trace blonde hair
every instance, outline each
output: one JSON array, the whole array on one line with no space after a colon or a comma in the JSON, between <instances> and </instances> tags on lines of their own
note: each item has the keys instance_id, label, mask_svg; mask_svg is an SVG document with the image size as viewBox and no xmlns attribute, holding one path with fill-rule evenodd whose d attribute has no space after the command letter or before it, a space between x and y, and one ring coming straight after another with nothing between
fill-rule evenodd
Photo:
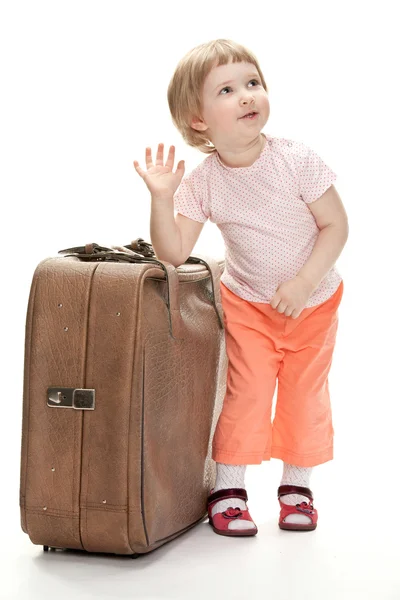
<instances>
[{"instance_id":1,"label":"blonde hair","mask_svg":"<svg viewBox=\"0 0 400 600\"><path fill-rule=\"evenodd\" d=\"M223 39L218 39L200 45L189 51L179 62L169 84L167 94L169 107L173 123L188 145L192 146L207 154L213 153L216 149L207 137L206 132L194 130L190 124L193 117L202 118L202 93L204 82L208 74L214 67L232 62L245 62L252 63L258 71L263 88L269 92L262 72L255 56L249 49L231 40Z\"/></svg>"}]
</instances>

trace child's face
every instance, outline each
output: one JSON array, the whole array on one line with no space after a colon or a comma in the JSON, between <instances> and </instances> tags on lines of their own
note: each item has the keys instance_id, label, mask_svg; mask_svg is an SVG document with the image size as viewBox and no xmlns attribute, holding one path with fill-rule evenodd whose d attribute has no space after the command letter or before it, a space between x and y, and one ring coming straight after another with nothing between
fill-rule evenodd
<instances>
[{"instance_id":1,"label":"child's face","mask_svg":"<svg viewBox=\"0 0 400 600\"><path fill-rule=\"evenodd\" d=\"M217 148L233 144L239 144L249 142L258 136L268 119L270 110L267 92L263 87L256 68L252 63L240 62L217 66L212 69L205 79L202 96L203 104L203 120L193 119L192 124L193 128L200 131L206 131L209 138ZM259 114L253 119L241 117L251 111L255 111Z\"/></svg>"}]
</instances>

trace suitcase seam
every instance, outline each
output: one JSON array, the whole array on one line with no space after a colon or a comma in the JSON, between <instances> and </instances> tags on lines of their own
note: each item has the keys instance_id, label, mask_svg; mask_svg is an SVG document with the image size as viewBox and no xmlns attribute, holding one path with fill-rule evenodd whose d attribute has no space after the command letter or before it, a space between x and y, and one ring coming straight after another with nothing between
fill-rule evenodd
<instances>
[{"instance_id":1,"label":"suitcase seam","mask_svg":"<svg viewBox=\"0 0 400 600\"><path fill-rule=\"evenodd\" d=\"M32 333L34 320L33 321L33 316L35 304L38 285L38 277L39 279L38 269L51 260L51 257L41 262L37 268L34 275L35 279L35 284L30 315L30 328L29 333L30 337L29 342L29 360L27 372L27 390L26 401L27 405L26 412L27 417L25 433L26 437L25 456L25 460L24 489L22 495L24 500L23 507L25 514L25 524L28 535L29 533L27 518L26 495L28 470L29 454L29 442L30 438L29 433L29 426L31 406L30 403L30 384L29 386L32 355L32 349L33 337Z\"/></svg>"}]
</instances>

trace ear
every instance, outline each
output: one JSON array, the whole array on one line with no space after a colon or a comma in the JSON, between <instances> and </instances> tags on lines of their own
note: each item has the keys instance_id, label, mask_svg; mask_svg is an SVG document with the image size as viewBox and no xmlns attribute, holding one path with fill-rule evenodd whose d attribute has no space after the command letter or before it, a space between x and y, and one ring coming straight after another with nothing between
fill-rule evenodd
<instances>
[{"instance_id":1,"label":"ear","mask_svg":"<svg viewBox=\"0 0 400 600\"><path fill-rule=\"evenodd\" d=\"M208 128L208 126L200 119L196 117L193 117L191 123L191 127L194 129L198 131L206 131Z\"/></svg>"}]
</instances>

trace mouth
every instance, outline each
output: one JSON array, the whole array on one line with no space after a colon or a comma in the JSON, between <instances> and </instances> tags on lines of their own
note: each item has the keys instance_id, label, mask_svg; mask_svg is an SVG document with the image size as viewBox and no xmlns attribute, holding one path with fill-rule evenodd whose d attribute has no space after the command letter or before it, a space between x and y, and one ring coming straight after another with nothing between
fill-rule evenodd
<instances>
[{"instance_id":1,"label":"mouth","mask_svg":"<svg viewBox=\"0 0 400 600\"><path fill-rule=\"evenodd\" d=\"M242 119L246 118L250 119L254 118L259 114L255 111L252 111L240 118Z\"/></svg>"}]
</instances>

